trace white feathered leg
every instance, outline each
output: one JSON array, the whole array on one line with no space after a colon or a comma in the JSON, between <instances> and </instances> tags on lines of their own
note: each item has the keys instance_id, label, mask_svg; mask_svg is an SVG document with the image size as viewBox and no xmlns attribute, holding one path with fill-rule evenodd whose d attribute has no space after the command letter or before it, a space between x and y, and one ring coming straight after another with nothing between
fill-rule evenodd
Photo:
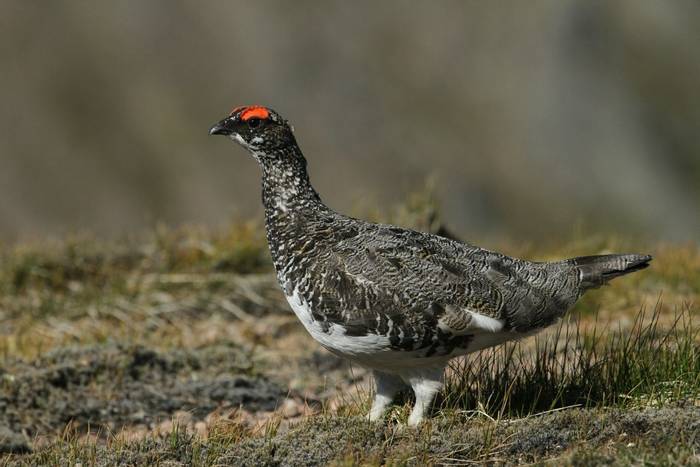
<instances>
[{"instance_id":1,"label":"white feathered leg","mask_svg":"<svg viewBox=\"0 0 700 467\"><path fill-rule=\"evenodd\" d=\"M411 374L404 378L411 386L415 394L416 401L413 409L408 419L408 425L414 427L421 423L430 407L436 395L441 389L443 385L443 368L435 369L414 370Z\"/></svg>"},{"instance_id":2,"label":"white feathered leg","mask_svg":"<svg viewBox=\"0 0 700 467\"><path fill-rule=\"evenodd\" d=\"M376 421L382 418L388 405L392 402L397 393L406 386L403 380L398 376L376 371L373 371L376 387L376 394L371 408L367 418L371 421Z\"/></svg>"}]
</instances>

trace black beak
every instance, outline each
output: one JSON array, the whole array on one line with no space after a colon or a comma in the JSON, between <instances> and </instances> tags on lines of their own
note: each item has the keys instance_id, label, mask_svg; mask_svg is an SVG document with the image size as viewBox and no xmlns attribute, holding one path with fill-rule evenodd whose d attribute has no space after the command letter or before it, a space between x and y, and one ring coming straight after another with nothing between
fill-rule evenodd
<instances>
[{"instance_id":1,"label":"black beak","mask_svg":"<svg viewBox=\"0 0 700 467\"><path fill-rule=\"evenodd\" d=\"M222 120L216 124L211 127L209 131L209 135L229 135L234 132L231 126L231 119L227 118Z\"/></svg>"}]
</instances>

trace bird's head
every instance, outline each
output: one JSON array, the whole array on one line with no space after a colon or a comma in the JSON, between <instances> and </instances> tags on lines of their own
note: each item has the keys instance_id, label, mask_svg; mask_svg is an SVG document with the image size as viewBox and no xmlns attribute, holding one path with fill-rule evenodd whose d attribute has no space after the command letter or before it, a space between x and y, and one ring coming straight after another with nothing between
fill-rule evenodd
<instances>
[{"instance_id":1,"label":"bird's head","mask_svg":"<svg viewBox=\"0 0 700 467\"><path fill-rule=\"evenodd\" d=\"M242 146L259 159L267 156L271 156L283 149L296 144L291 126L277 113L269 108L261 106L241 106L233 109L229 115L211 127L209 131L209 135L225 135Z\"/></svg>"}]
</instances>

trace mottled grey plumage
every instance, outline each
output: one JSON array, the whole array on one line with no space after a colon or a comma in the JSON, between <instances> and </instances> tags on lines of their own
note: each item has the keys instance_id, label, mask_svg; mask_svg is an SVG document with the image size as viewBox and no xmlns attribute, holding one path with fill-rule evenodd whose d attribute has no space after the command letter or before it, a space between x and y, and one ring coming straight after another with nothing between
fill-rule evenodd
<instances>
[{"instance_id":1,"label":"mottled grey plumage","mask_svg":"<svg viewBox=\"0 0 700 467\"><path fill-rule=\"evenodd\" d=\"M438 236L387 225L369 223L339 214L324 205L309 182L305 160L286 121L270 109L264 109L268 116L250 124L245 108L239 108L213 128L211 132L227 134L248 149L261 164L267 237L278 278L293 308L312 335L330 350L376 370L378 393L371 418L381 415L390 395L405 382L413 386L419 400L409 422L418 424L438 385L437 378L449 358L526 335L551 324L563 315L587 289L597 287L617 276L646 267L652 257L645 255L612 255L584 257L549 263L525 261Z\"/></svg>"}]
</instances>

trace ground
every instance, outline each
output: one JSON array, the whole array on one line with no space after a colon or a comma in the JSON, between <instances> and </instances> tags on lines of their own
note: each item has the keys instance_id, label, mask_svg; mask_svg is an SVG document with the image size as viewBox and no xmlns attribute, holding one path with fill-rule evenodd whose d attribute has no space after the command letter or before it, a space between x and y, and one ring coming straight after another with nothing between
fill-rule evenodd
<instances>
[{"instance_id":1,"label":"ground","mask_svg":"<svg viewBox=\"0 0 700 467\"><path fill-rule=\"evenodd\" d=\"M700 342L697 301L700 290L700 251L696 245L628 244L609 238L585 237L546 246L506 243L491 246L512 255L540 259L627 250L655 254L651 269L615 281L611 286L589 293L563 322L535 338L456 361L448 373L448 382L428 421L417 430L404 426L412 397L406 393L382 423L372 424L362 418L370 404L371 386L367 371L343 362L318 347L292 315L274 281L260 225L240 223L216 233L196 228L162 229L137 237L105 242L85 235L0 246L0 464L321 465L525 464L540 463L581 465L700 464ZM405 211L400 223L435 230L434 218Z\"/></svg>"}]
</instances>

